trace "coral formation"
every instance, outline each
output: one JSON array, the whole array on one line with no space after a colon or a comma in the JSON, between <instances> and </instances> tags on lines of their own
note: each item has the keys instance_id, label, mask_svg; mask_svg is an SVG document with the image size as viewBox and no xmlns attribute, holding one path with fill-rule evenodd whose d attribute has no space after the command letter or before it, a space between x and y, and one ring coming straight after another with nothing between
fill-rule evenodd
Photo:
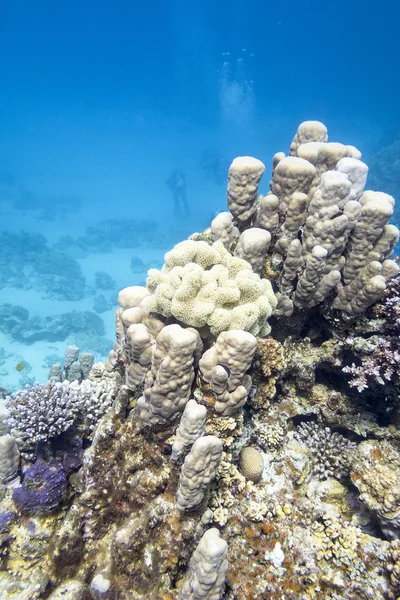
<instances>
[{"instance_id":1,"label":"coral formation","mask_svg":"<svg viewBox=\"0 0 400 600\"><path fill-rule=\"evenodd\" d=\"M386 194L366 189L367 166L356 147L328 141L326 126L311 120L299 126L287 156L279 151L273 158L269 193L258 196L264 164L247 156L234 160L228 173L228 211L216 216L207 230L194 234L166 254L163 268L149 270L146 286L129 286L119 292L116 316L116 340L105 364L82 360L77 347L69 346L63 363L51 377L60 379L8 394L10 432L1 446L0 523L0 596L10 599L16 589L21 598L117 598L121 600L184 600L341 599L398 598L399 590L400 493L399 488L400 410L398 368L400 308L398 266L390 257L399 233L389 222L395 201ZM115 221L99 225L79 240L63 240L64 246L99 251L142 243L161 244L150 224L139 232L131 222ZM29 339L30 315L20 307L5 306L1 314L0 327ZM13 490L7 478L21 475L22 484ZM97 278L103 288L112 284L104 274ZM349 372L358 382L349 386ZM88 314L83 327L91 327Z\"/></svg>"},{"instance_id":2,"label":"coral formation","mask_svg":"<svg viewBox=\"0 0 400 600\"><path fill-rule=\"evenodd\" d=\"M214 479L222 456L222 442L215 436L202 436L195 441L183 464L177 494L177 507L181 510L185 510L193 507L199 504L202 500L209 483Z\"/></svg>"},{"instance_id":3,"label":"coral formation","mask_svg":"<svg viewBox=\"0 0 400 600\"><path fill-rule=\"evenodd\" d=\"M258 482L262 475L264 468L264 463L262 455L257 449L252 447L247 446L243 447L240 453L240 470L244 477L248 480L254 482Z\"/></svg>"},{"instance_id":4,"label":"coral formation","mask_svg":"<svg viewBox=\"0 0 400 600\"><path fill-rule=\"evenodd\" d=\"M22 484L22 486L15 489L12 496L13 502L20 511L25 514L47 514L55 511L58 507L66 490L67 484L67 477L61 464L55 461L47 463L39 457L34 464L25 472Z\"/></svg>"},{"instance_id":5,"label":"coral formation","mask_svg":"<svg viewBox=\"0 0 400 600\"><path fill-rule=\"evenodd\" d=\"M205 406L198 404L193 398L187 402L181 418L178 429L177 429L172 447L172 459L175 460L179 457L185 447L192 445L199 437L203 435L205 427L206 415L207 411Z\"/></svg>"},{"instance_id":6,"label":"coral formation","mask_svg":"<svg viewBox=\"0 0 400 600\"><path fill-rule=\"evenodd\" d=\"M220 532L215 528L211 528L204 533L199 543L194 552L190 562L190 571L187 583L182 586L182 590L180 596L181 600L212 600L221 598L225 580L225 574L228 567L227 554L227 543L220 538Z\"/></svg>"},{"instance_id":7,"label":"coral formation","mask_svg":"<svg viewBox=\"0 0 400 600\"><path fill-rule=\"evenodd\" d=\"M51 250L46 239L42 236L26 232L14 233L2 231L0 235L0 243L2 250L0 261L0 288L10 285L18 288L27 289L33 287L37 290L43 292L51 298L61 300L78 300L83 298L85 291L85 280L79 263L64 252Z\"/></svg>"},{"instance_id":8,"label":"coral formation","mask_svg":"<svg viewBox=\"0 0 400 600\"><path fill-rule=\"evenodd\" d=\"M231 255L221 242L214 242L211 246L203 241L188 240L180 243L165 256L165 264L161 271L150 269L147 280L147 286L152 295L143 300L142 307L148 312L174 318L183 324L198 328L209 326L212 335L216 336L221 332L232 329L241 329L257 335L267 335L270 330L267 320L271 315L276 305L276 299L270 282L266 279L261 279L252 269L249 263Z\"/></svg>"},{"instance_id":9,"label":"coral formation","mask_svg":"<svg viewBox=\"0 0 400 600\"><path fill-rule=\"evenodd\" d=\"M238 410L246 401L249 394L252 382L251 377L245 373L250 367L257 345L257 339L250 333L238 330L232 330L220 334L212 347L204 353L199 362L199 367L202 378L210 384L210 388L215 395L215 403L214 407L217 412L225 416L229 416Z\"/></svg>"},{"instance_id":10,"label":"coral formation","mask_svg":"<svg viewBox=\"0 0 400 600\"><path fill-rule=\"evenodd\" d=\"M81 381L89 376L92 367L94 362L94 355L91 353L83 353L79 356L80 352L79 348L75 344L67 346L66 351L65 350L63 365L59 363L54 363L51 367L48 380L61 382L65 380L72 381Z\"/></svg>"},{"instance_id":11,"label":"coral formation","mask_svg":"<svg viewBox=\"0 0 400 600\"><path fill-rule=\"evenodd\" d=\"M172 324L163 328L157 336L153 359L144 384L144 395L137 401L137 412L142 423L153 425L167 423L174 419L176 415L182 412L190 396L191 386L195 376L194 371L195 353L198 346L199 338L195 332L183 328L177 324Z\"/></svg>"},{"instance_id":12,"label":"coral formation","mask_svg":"<svg viewBox=\"0 0 400 600\"><path fill-rule=\"evenodd\" d=\"M6 398L9 414L8 421L13 435L32 445L52 438L67 430L72 424L82 406L80 399L75 390L66 383L49 382L45 384L36 383L33 387L27 386L23 389Z\"/></svg>"},{"instance_id":13,"label":"coral formation","mask_svg":"<svg viewBox=\"0 0 400 600\"><path fill-rule=\"evenodd\" d=\"M20 454L17 442L10 434L0 435L0 482L5 483L15 478L18 472L20 463Z\"/></svg>"},{"instance_id":14,"label":"coral formation","mask_svg":"<svg viewBox=\"0 0 400 600\"><path fill-rule=\"evenodd\" d=\"M306 422L301 424L295 433L295 439L305 445L310 462L310 470L315 478L322 480L332 477L339 478L344 474L348 474L351 451L355 449L356 445L349 441L338 433L333 431L328 427L322 427L314 422Z\"/></svg>"},{"instance_id":15,"label":"coral formation","mask_svg":"<svg viewBox=\"0 0 400 600\"><path fill-rule=\"evenodd\" d=\"M265 169L264 163L252 157L245 156L236 158L232 163L229 169L228 178L228 188L227 192L228 202L228 206L233 216L240 222L245 222L255 214L256 210L257 191L259 182Z\"/></svg>"},{"instance_id":16,"label":"coral formation","mask_svg":"<svg viewBox=\"0 0 400 600\"><path fill-rule=\"evenodd\" d=\"M23 448L33 448L37 443L45 442L68 430L75 421L79 419L85 429L91 432L102 416L110 409L116 393L115 381L103 379L99 381L84 380L80 383L76 381L71 383L67 381L62 383L50 381L45 384L36 384L31 388L28 384L25 389L6 397L6 403L8 410L7 420L11 430L12 435L23 442Z\"/></svg>"},{"instance_id":17,"label":"coral formation","mask_svg":"<svg viewBox=\"0 0 400 600\"><path fill-rule=\"evenodd\" d=\"M0 305L0 330L7 334L14 340L28 345L41 340L52 342L66 340L68 336L82 334L102 337L105 333L104 324L101 318L97 315L88 311L74 311L44 318L40 317L29 318L29 311L20 306L7 303Z\"/></svg>"},{"instance_id":18,"label":"coral formation","mask_svg":"<svg viewBox=\"0 0 400 600\"><path fill-rule=\"evenodd\" d=\"M360 492L360 498L367 506L371 510L375 512L383 533L387 539L398 539L400 534L400 454L392 447L382 443L378 446L374 441L368 441L360 443L351 466L351 479Z\"/></svg>"}]
</instances>

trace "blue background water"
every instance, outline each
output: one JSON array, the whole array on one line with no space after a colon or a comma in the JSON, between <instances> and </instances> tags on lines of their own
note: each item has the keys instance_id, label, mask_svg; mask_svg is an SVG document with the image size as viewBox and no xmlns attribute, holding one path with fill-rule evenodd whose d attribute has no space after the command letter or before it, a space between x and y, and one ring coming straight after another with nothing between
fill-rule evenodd
<instances>
[{"instance_id":1,"label":"blue background water","mask_svg":"<svg viewBox=\"0 0 400 600\"><path fill-rule=\"evenodd\" d=\"M370 185L399 196L400 138L399 2L290 0L279 2L207 0L197 3L175 0L147 3L127 1L32 1L2 0L0 7L1 92L0 97L0 246L0 387L12 388L32 379L44 380L50 363L61 356L67 343L77 340L83 350L94 349L100 359L112 341L116 291L126 285L144 283L147 266L160 266L164 252L183 237L210 224L210 214L225 207L224 176L210 168L217 164L224 169L236 155L253 154L269 165L274 152L287 149L299 123L307 119L320 119L328 126L330 139L358 146L370 168ZM174 217L171 194L165 183L174 168L185 172L191 217ZM111 275L115 286L96 277L98 270ZM86 229L104 221L109 221L89 234ZM22 360L26 366L20 374L14 367ZM57 321L42 320L55 315L65 315ZM267 189L269 175L265 176L261 192ZM93 312L85 317L71 310ZM31 236L37 233L45 237L39 240ZM12 313L11 305L22 307Z\"/></svg>"}]
</instances>

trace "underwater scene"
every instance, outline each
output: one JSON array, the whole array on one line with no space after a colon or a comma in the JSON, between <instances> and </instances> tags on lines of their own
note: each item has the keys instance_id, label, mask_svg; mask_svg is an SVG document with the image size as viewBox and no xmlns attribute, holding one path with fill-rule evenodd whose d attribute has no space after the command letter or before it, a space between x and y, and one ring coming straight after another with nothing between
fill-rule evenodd
<instances>
[{"instance_id":1,"label":"underwater scene","mask_svg":"<svg viewBox=\"0 0 400 600\"><path fill-rule=\"evenodd\" d=\"M0 11L1 92L0 97L0 600L400 600L400 76L400 5L396 2L290 0L280 3L231 0L127 2L1 0Z\"/></svg>"}]
</instances>

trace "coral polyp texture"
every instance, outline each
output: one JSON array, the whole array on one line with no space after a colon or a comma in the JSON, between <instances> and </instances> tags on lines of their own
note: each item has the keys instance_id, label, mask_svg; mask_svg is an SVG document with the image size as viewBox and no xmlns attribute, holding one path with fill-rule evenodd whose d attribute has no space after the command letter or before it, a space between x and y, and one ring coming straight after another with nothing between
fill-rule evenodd
<instances>
[{"instance_id":1,"label":"coral polyp texture","mask_svg":"<svg viewBox=\"0 0 400 600\"><path fill-rule=\"evenodd\" d=\"M28 387L7 397L0 442L0 598L85 600L92 598L127 600L300 600L395 599L399 598L400 480L400 405L399 356L400 310L398 266L392 255L400 232L391 222L395 200L384 192L368 189L368 167L354 146L328 141L327 127L316 120L300 124L287 154L279 150L273 157L269 183L261 178L267 169L259 159L245 156L234 160L228 172L227 210L216 216L205 231L195 233L168 251L162 269L149 269L146 286L128 286L119 292L115 321L115 343L105 363L95 363L75 345L68 346L63 363L52 367L49 382Z\"/></svg>"},{"instance_id":2,"label":"coral polyp texture","mask_svg":"<svg viewBox=\"0 0 400 600\"><path fill-rule=\"evenodd\" d=\"M252 269L251 265L246 261L231 255L222 242L217 241L210 245L203 241L188 240L177 244L174 249L166 254L165 263L161 271L150 269L147 280L147 287L151 294L142 301L141 305L148 313L154 313L167 317L173 317L182 324L198 328L208 327L213 336L230 329L241 329L257 335L267 335L269 331L268 319L271 315L277 303L270 281L259 277Z\"/></svg>"}]
</instances>

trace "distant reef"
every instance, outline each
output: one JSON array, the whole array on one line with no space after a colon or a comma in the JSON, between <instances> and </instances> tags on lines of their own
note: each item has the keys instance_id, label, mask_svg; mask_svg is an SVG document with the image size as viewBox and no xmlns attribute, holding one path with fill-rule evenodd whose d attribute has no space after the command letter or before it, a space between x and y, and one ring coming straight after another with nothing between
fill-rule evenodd
<instances>
[{"instance_id":1,"label":"distant reef","mask_svg":"<svg viewBox=\"0 0 400 600\"><path fill-rule=\"evenodd\" d=\"M50 342L63 341L70 335L84 333L89 335L104 336L105 332L103 320L97 315L88 311L73 311L57 315L45 317L37 317L30 318L28 310L20 306L7 303L0 306L0 330L5 333L9 334L12 339L27 344L45 340Z\"/></svg>"},{"instance_id":2,"label":"distant reef","mask_svg":"<svg viewBox=\"0 0 400 600\"><path fill-rule=\"evenodd\" d=\"M88 227L85 234L76 238L69 235L60 237L60 239L55 246L55 250L62 252L68 252L78 256L82 256L93 253L106 253L111 252L114 248L129 249L143 246L155 248L165 248L168 244L168 237L166 233L161 231L159 225L156 221L152 220L137 221L132 219L109 219L101 222L93 226Z\"/></svg>"},{"instance_id":3,"label":"distant reef","mask_svg":"<svg viewBox=\"0 0 400 600\"><path fill-rule=\"evenodd\" d=\"M85 287L86 283L79 263L67 254L54 250L48 246L47 240L44 236L27 232L13 233L5 231L0 233L0 245L2 249L0 256L0 289L9 286L22 289L34 289L45 293L47 297L57 300L81 300L85 295Z\"/></svg>"}]
</instances>

